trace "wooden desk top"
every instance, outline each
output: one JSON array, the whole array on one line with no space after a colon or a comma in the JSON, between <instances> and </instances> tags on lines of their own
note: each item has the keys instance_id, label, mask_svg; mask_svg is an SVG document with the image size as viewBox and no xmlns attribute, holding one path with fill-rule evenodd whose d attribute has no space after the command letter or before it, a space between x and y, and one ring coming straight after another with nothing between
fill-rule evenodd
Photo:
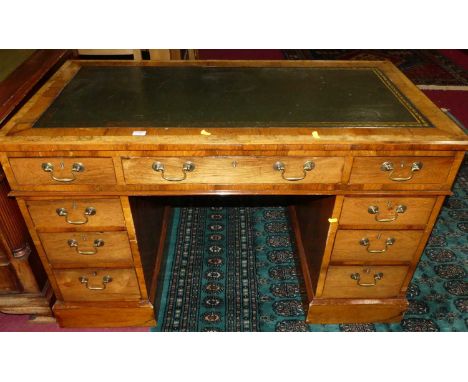
<instances>
[{"instance_id":1,"label":"wooden desk top","mask_svg":"<svg viewBox=\"0 0 468 382\"><path fill-rule=\"evenodd\" d=\"M389 62L353 61L207 61L186 62L68 61L18 113L0 132L0 149L4 151L58 149L95 150L259 150L267 148L271 150L463 150L468 148L467 135ZM145 136L135 136L135 131L144 131Z\"/></svg>"}]
</instances>

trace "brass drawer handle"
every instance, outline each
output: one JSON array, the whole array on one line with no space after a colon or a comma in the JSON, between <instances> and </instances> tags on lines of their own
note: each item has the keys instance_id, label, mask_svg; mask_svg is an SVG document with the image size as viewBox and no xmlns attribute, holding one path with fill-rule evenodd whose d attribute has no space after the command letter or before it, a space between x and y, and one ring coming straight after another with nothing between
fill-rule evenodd
<instances>
[{"instance_id":1,"label":"brass drawer handle","mask_svg":"<svg viewBox=\"0 0 468 382\"><path fill-rule=\"evenodd\" d=\"M104 240L100 239L95 239L93 243L93 250L88 251L84 250L80 250L78 242L74 239L71 239L67 241L70 248L75 248L76 252L81 255L95 255L98 251L98 247L100 247L104 246Z\"/></svg>"},{"instance_id":2,"label":"brass drawer handle","mask_svg":"<svg viewBox=\"0 0 468 382\"><path fill-rule=\"evenodd\" d=\"M368 207L368 213L370 214L374 214L375 216L375 220L379 222L390 222L394 221L398 218L398 214L400 214L404 213L407 209L408 208L404 205L397 205L395 209L394 210L394 215L388 218L379 218L380 211L378 206L372 206L372 205Z\"/></svg>"},{"instance_id":3,"label":"brass drawer handle","mask_svg":"<svg viewBox=\"0 0 468 382\"><path fill-rule=\"evenodd\" d=\"M376 285L377 283L377 281L381 280L383 277L383 273L381 272L377 272L379 273L375 273L373 277L374 281L373 283L361 283L361 278L360 273L352 273L350 277L354 280L356 280L358 286L365 287L371 287ZM364 272L366 273L370 273L370 269L365 269Z\"/></svg>"},{"instance_id":4,"label":"brass drawer handle","mask_svg":"<svg viewBox=\"0 0 468 382\"><path fill-rule=\"evenodd\" d=\"M395 170L395 168L392 162L383 162L380 167L382 171L390 171L389 178L393 181L407 181L412 179L415 172L419 171L423 168L423 163L421 162L413 162L410 168L410 175L406 177L393 177L393 174ZM404 164L405 163L401 162L400 167L401 169L404 168Z\"/></svg>"},{"instance_id":5,"label":"brass drawer handle","mask_svg":"<svg viewBox=\"0 0 468 382\"><path fill-rule=\"evenodd\" d=\"M96 214L96 209L93 207L87 207L84 212L84 216L85 220L77 221L69 220L68 215L68 211L64 208L58 208L56 209L56 213L60 216L64 216L66 221L68 224L79 225L86 224L88 221L88 217Z\"/></svg>"},{"instance_id":6,"label":"brass drawer handle","mask_svg":"<svg viewBox=\"0 0 468 382\"><path fill-rule=\"evenodd\" d=\"M175 182L177 182L185 180L188 172L193 172L195 169L195 164L189 161L185 162L182 167L183 176L179 178L170 177L166 177L164 171L164 164L158 161L153 163L152 168L153 170L157 172L161 172L161 177L165 180Z\"/></svg>"},{"instance_id":7,"label":"brass drawer handle","mask_svg":"<svg viewBox=\"0 0 468 382\"><path fill-rule=\"evenodd\" d=\"M301 177L285 177L285 175L286 167L284 163L280 161L278 161L273 165L273 169L277 171L281 171L281 175L284 180L289 181L299 181L305 179L307 172L313 170L315 167L315 163L312 161L306 161L303 166L303 176Z\"/></svg>"},{"instance_id":8,"label":"brass drawer handle","mask_svg":"<svg viewBox=\"0 0 468 382\"><path fill-rule=\"evenodd\" d=\"M363 238L359 241L359 244L365 247L366 247L367 252L372 253L383 253L387 251L388 247L394 244L396 240L395 239L390 237L388 238L387 239L385 243L385 248L377 250L373 250L369 249L370 245L370 241L367 237Z\"/></svg>"},{"instance_id":9,"label":"brass drawer handle","mask_svg":"<svg viewBox=\"0 0 468 382\"><path fill-rule=\"evenodd\" d=\"M107 284L113 281L112 277L109 275L105 275L107 276L103 276L102 281L102 286L93 286L89 284L89 280L87 277L83 276L79 277L79 279L80 283L84 284L88 290L105 290L107 286Z\"/></svg>"},{"instance_id":10,"label":"brass drawer handle","mask_svg":"<svg viewBox=\"0 0 468 382\"><path fill-rule=\"evenodd\" d=\"M82 172L84 172L85 168L83 164L81 163L74 163L72 164L71 173L72 176L69 178L60 178L55 176L54 173L54 167L52 163L46 162L48 163L42 163L42 170L50 173L51 177L54 181L65 183L69 183L75 181L76 177L75 173ZM60 166L62 170L63 168L63 164L62 162Z\"/></svg>"}]
</instances>

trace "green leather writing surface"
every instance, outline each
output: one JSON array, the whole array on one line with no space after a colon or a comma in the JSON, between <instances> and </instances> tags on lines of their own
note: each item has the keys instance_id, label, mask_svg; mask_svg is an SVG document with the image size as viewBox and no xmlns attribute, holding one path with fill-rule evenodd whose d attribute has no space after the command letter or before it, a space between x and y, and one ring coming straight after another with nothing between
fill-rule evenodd
<instances>
[{"instance_id":1,"label":"green leather writing surface","mask_svg":"<svg viewBox=\"0 0 468 382\"><path fill-rule=\"evenodd\" d=\"M324 127L348 126L353 127L430 127L429 123L379 70L371 68L299 68L213 67L83 66L33 127L249 127L317 126Z\"/></svg>"}]
</instances>

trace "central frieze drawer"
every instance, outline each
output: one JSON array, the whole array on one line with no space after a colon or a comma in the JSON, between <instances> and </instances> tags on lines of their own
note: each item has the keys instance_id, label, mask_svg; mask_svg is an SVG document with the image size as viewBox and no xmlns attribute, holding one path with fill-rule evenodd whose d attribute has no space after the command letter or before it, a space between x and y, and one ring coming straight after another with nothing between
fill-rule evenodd
<instances>
[{"instance_id":1,"label":"central frieze drawer","mask_svg":"<svg viewBox=\"0 0 468 382\"><path fill-rule=\"evenodd\" d=\"M54 272L61 293L65 301L131 301L140 299L140 293L137 278L134 269L109 269L101 268L99 269L56 270Z\"/></svg>"},{"instance_id":2,"label":"central frieze drawer","mask_svg":"<svg viewBox=\"0 0 468 382\"><path fill-rule=\"evenodd\" d=\"M98 158L80 157L68 158L46 157L44 158L10 158L9 162L17 182L22 185L101 185L116 184L116 180L113 162L112 158Z\"/></svg>"},{"instance_id":3,"label":"central frieze drawer","mask_svg":"<svg viewBox=\"0 0 468 382\"><path fill-rule=\"evenodd\" d=\"M385 298L396 297L399 295L401 287L408 271L408 267L404 266L371 266L367 267L359 266L330 266L327 273L324 289L321 297L338 298Z\"/></svg>"},{"instance_id":4,"label":"central frieze drawer","mask_svg":"<svg viewBox=\"0 0 468 382\"><path fill-rule=\"evenodd\" d=\"M70 198L68 199L40 200L28 200L27 204L30 215L37 229L71 228L106 227L125 227L125 223L121 206L120 199L76 199Z\"/></svg>"},{"instance_id":5,"label":"central frieze drawer","mask_svg":"<svg viewBox=\"0 0 468 382\"><path fill-rule=\"evenodd\" d=\"M341 181L344 158L340 157L187 157L183 158L177 157L135 157L131 158L123 158L122 162L126 184L169 184L180 183L231 184L248 183L252 184L267 183L337 183Z\"/></svg>"},{"instance_id":6,"label":"central frieze drawer","mask_svg":"<svg viewBox=\"0 0 468 382\"><path fill-rule=\"evenodd\" d=\"M338 230L335 240L333 251L331 257L331 262L367 262L371 263L386 262L411 262L424 232L419 230Z\"/></svg>"},{"instance_id":7,"label":"central frieze drawer","mask_svg":"<svg viewBox=\"0 0 468 382\"><path fill-rule=\"evenodd\" d=\"M341 216L339 221L340 225L350 225L354 226L367 225L378 225L384 228L391 226L416 225L426 225L435 203L436 197L408 197L404 196L400 197L396 196L382 197L365 197L346 197L343 204Z\"/></svg>"},{"instance_id":8,"label":"central frieze drawer","mask_svg":"<svg viewBox=\"0 0 468 382\"><path fill-rule=\"evenodd\" d=\"M445 184L453 162L453 157L357 157L354 159L349 184L403 184L407 183L422 184Z\"/></svg>"},{"instance_id":9,"label":"central frieze drawer","mask_svg":"<svg viewBox=\"0 0 468 382\"><path fill-rule=\"evenodd\" d=\"M91 232L39 233L39 236L46 252L47 257L52 266L64 268L94 266L98 267L115 266L133 266L133 261L128 236L126 231L117 231L115 232Z\"/></svg>"}]
</instances>

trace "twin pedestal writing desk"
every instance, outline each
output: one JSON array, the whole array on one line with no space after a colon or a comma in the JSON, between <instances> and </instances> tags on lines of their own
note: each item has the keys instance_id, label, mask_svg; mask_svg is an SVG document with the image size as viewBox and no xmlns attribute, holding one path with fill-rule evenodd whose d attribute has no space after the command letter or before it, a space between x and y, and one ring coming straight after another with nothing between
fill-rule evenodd
<instances>
[{"instance_id":1,"label":"twin pedestal writing desk","mask_svg":"<svg viewBox=\"0 0 468 382\"><path fill-rule=\"evenodd\" d=\"M281 196L288 205L308 298L308 323L383 322L400 320L408 304L404 295L444 200L452 185L468 145L466 135L389 62L263 62L182 62L148 63L93 61L68 61L0 131L0 159L56 295L54 313L61 326L105 326L155 325L154 304L164 251L164 242L172 198L191 196Z\"/></svg>"}]
</instances>

